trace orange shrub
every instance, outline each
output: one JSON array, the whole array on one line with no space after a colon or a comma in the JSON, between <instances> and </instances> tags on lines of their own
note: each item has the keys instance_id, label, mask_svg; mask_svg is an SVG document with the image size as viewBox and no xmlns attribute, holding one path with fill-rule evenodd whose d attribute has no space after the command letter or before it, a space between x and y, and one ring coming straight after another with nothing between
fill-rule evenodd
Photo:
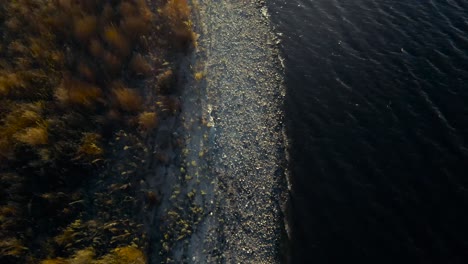
<instances>
[{"instance_id":1,"label":"orange shrub","mask_svg":"<svg viewBox=\"0 0 468 264\"><path fill-rule=\"evenodd\" d=\"M138 117L138 123L140 127L143 131L149 131L153 129L157 126L158 122L157 114L154 112L142 112Z\"/></svg>"},{"instance_id":2,"label":"orange shrub","mask_svg":"<svg viewBox=\"0 0 468 264\"><path fill-rule=\"evenodd\" d=\"M48 143L48 135L47 128L43 126L38 126L34 127L31 127L17 133L13 136L16 140L25 144L27 144L31 146L35 146L44 145Z\"/></svg>"},{"instance_id":3,"label":"orange shrub","mask_svg":"<svg viewBox=\"0 0 468 264\"><path fill-rule=\"evenodd\" d=\"M94 106L97 102L101 100L102 94L102 90L98 87L89 83L73 79L64 78L60 86L56 89L55 93L55 97L57 100L59 102L66 105L77 105L81 106L90 107Z\"/></svg>"},{"instance_id":4,"label":"orange shrub","mask_svg":"<svg viewBox=\"0 0 468 264\"><path fill-rule=\"evenodd\" d=\"M183 22L189 20L190 14L191 11L187 0L168 0L168 1L162 10L163 15L164 15L169 19L171 23Z\"/></svg>"},{"instance_id":5,"label":"orange shrub","mask_svg":"<svg viewBox=\"0 0 468 264\"><path fill-rule=\"evenodd\" d=\"M127 247L120 247L115 249L110 253L106 255L95 263L98 264L108 264L112 263L117 264L125 264L129 263L136 264L143 264L147 263L147 260L144 253L139 249L129 246L125 246Z\"/></svg>"},{"instance_id":6,"label":"orange shrub","mask_svg":"<svg viewBox=\"0 0 468 264\"><path fill-rule=\"evenodd\" d=\"M23 88L27 85L26 84L22 77L17 73L7 73L0 75L0 96L5 96L9 94L10 92L16 88Z\"/></svg>"},{"instance_id":7,"label":"orange shrub","mask_svg":"<svg viewBox=\"0 0 468 264\"><path fill-rule=\"evenodd\" d=\"M43 103L39 102L35 103L15 104L11 106L12 111L6 115L4 119L4 123L2 127L0 127L0 131L2 135L8 137L25 128L30 127L43 122L42 114L43 108Z\"/></svg>"},{"instance_id":8,"label":"orange shrub","mask_svg":"<svg viewBox=\"0 0 468 264\"><path fill-rule=\"evenodd\" d=\"M43 103L38 102L36 103L28 103L16 104L9 106L12 110L2 119L3 123L0 127L0 156L11 157L16 142L21 142L35 146L47 143L47 136L46 123L42 116L43 108ZM29 139L29 135L34 138Z\"/></svg>"},{"instance_id":9,"label":"orange shrub","mask_svg":"<svg viewBox=\"0 0 468 264\"><path fill-rule=\"evenodd\" d=\"M146 264L147 260L143 251L137 248L131 246L122 247L116 248L109 252L109 253L98 259L97 260L93 248L89 248L76 251L76 252L71 258L65 259L60 258L43 260L38 264L77 264L81 263L106 264Z\"/></svg>"},{"instance_id":10,"label":"orange shrub","mask_svg":"<svg viewBox=\"0 0 468 264\"><path fill-rule=\"evenodd\" d=\"M142 107L143 101L141 97L135 90L122 86L118 87L113 89L113 95L119 108L122 110L129 112L138 112Z\"/></svg>"},{"instance_id":11,"label":"orange shrub","mask_svg":"<svg viewBox=\"0 0 468 264\"><path fill-rule=\"evenodd\" d=\"M162 15L166 18L168 22L173 35L179 43L175 44L184 46L191 43L194 44L196 38L194 33L192 30L192 24L190 20L190 14L191 10L188 4L187 0L169 0L166 4L161 10Z\"/></svg>"},{"instance_id":12,"label":"orange shrub","mask_svg":"<svg viewBox=\"0 0 468 264\"><path fill-rule=\"evenodd\" d=\"M195 80L199 81L203 79L205 77L206 73L204 72L196 72L194 75Z\"/></svg>"}]
</instances>

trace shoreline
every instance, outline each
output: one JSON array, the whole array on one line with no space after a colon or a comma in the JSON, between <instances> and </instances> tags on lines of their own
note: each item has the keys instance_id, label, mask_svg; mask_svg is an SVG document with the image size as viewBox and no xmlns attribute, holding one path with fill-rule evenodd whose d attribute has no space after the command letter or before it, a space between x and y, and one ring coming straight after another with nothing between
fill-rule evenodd
<instances>
[{"instance_id":1,"label":"shoreline","mask_svg":"<svg viewBox=\"0 0 468 264\"><path fill-rule=\"evenodd\" d=\"M180 119L183 128L175 133L184 133L186 149L182 149L181 166L166 172L166 180L163 186L162 202L156 218L164 219L159 237L161 243L149 258L154 262L231 263L279 263L287 260L287 228L285 224L286 205L288 201L287 157L283 107L285 92L276 37L272 30L263 1L237 1L233 3L222 3L209 0L192 1L195 30L200 35L198 47L190 59L186 61L179 76L186 84L181 96L183 107ZM196 79L197 73L203 77Z\"/></svg>"}]
</instances>

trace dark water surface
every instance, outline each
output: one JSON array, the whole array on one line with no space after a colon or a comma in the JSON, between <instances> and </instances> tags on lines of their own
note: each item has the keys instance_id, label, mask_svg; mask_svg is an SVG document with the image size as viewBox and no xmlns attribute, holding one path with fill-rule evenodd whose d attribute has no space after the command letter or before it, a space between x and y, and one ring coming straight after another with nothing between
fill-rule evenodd
<instances>
[{"instance_id":1,"label":"dark water surface","mask_svg":"<svg viewBox=\"0 0 468 264\"><path fill-rule=\"evenodd\" d=\"M352 0L269 0L268 4L273 21L278 31L284 33L282 46L286 67L288 130L292 143L291 164L293 182L292 216L293 234L293 263L468 263L468 21L468 2L460 0Z\"/></svg>"}]
</instances>

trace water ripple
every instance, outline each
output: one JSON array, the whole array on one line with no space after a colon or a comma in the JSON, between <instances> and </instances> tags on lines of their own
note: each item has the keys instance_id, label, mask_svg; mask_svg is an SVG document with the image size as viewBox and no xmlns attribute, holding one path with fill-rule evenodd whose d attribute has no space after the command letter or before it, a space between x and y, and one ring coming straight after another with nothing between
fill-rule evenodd
<instances>
[{"instance_id":1,"label":"water ripple","mask_svg":"<svg viewBox=\"0 0 468 264\"><path fill-rule=\"evenodd\" d=\"M293 211L296 239L293 259L318 263L343 263L356 260L373 263L467 263L468 216L465 212L468 207L468 179L466 175L468 160L468 88L468 2L461 0L402 1L396 0L295 0L287 1L271 0L269 4L276 27L285 35L282 47L286 60L286 77L289 91L286 106L292 147L293 197Z\"/></svg>"}]
</instances>

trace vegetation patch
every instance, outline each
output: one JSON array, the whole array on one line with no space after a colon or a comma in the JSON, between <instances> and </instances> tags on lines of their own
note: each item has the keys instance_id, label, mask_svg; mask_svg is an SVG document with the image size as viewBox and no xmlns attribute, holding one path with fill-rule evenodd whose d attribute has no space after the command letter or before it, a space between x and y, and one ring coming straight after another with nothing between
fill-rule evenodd
<instances>
[{"instance_id":1,"label":"vegetation patch","mask_svg":"<svg viewBox=\"0 0 468 264\"><path fill-rule=\"evenodd\" d=\"M146 263L147 240L146 231L137 215L147 205L157 205L157 194L153 192L141 193L141 184L144 171L153 156L144 141L157 129L161 119L180 111L180 103L174 95L176 81L173 73L177 68L176 55L188 52L196 43L196 36L192 30L189 7L186 0L110 0L14 0L0 4L0 116L0 263Z\"/></svg>"}]
</instances>

